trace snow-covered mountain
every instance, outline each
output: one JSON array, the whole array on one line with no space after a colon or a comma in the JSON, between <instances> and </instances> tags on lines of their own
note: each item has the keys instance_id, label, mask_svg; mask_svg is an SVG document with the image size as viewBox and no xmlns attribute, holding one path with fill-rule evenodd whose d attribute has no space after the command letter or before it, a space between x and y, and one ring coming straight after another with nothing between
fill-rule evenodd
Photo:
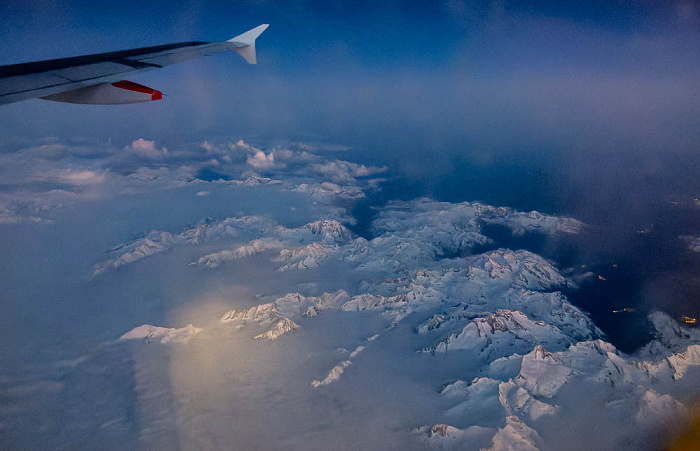
<instances>
[{"instance_id":1,"label":"snow-covered mountain","mask_svg":"<svg viewBox=\"0 0 700 451\"><path fill-rule=\"evenodd\" d=\"M166 328L147 325L143 325L135 328L121 336L118 340L134 340L139 339L148 341L153 340L160 339L160 343L187 343L198 333L203 330L190 324L182 328Z\"/></svg>"},{"instance_id":2,"label":"snow-covered mountain","mask_svg":"<svg viewBox=\"0 0 700 451\"><path fill-rule=\"evenodd\" d=\"M552 430L580 419L576 407L593 392L598 403L606 408L605 418L627 418L625 433L595 438L603 447L615 447L624 443L643 446L651 431L666 426L688 413L688 407L675 396L685 399L688 392L685 377L691 377L693 385L700 375L700 337L697 331L683 327L666 315L657 312L650 317L659 337L634 356L625 355L600 338L602 334L580 310L575 307L559 291L548 291L568 283L549 262L529 253L501 250L457 262L467 267L436 271L420 270L413 273L411 279L397 278L373 286L380 292L395 291L393 297L369 292L352 295L343 290L318 296L289 293L270 302L245 309L228 311L220 320L220 324L240 330L253 329L249 339L275 340L309 327L326 311L348 315L375 313L390 321L353 351L349 351L308 382L313 389L326 390L345 381L353 367L369 363L357 359L381 345L376 339L388 334L405 334L407 330L395 327L400 321L415 317L422 318L410 333L420 336L439 338L425 349L437 360L467 357L473 379L452 381L434 391L446 407L433 426L423 425L412 430L416 446L444 448L527 449L550 448L562 440ZM190 326L179 330L141 326L121 338L163 338L160 342L178 344L216 333L216 328L204 330ZM483 412L490 421L467 424L459 418L475 418L475 412ZM467 295L456 302L460 291Z\"/></svg>"},{"instance_id":3,"label":"snow-covered mountain","mask_svg":"<svg viewBox=\"0 0 700 451\"><path fill-rule=\"evenodd\" d=\"M276 448L326 449L331 442L340 448L401 449L648 449L661 446L675 422L682 421L694 402L700 377L700 334L660 312L650 316L657 338L631 356L616 350L585 312L571 303L564 292L578 288L571 275L531 250L500 247L499 234L510 233L514 242L521 235L574 236L588 227L575 219L467 202L454 204L425 199L391 202L377 209L367 237L352 233L349 209L371 184L367 177L383 170L317 158L279 151L263 151L272 172L284 167L302 175L280 183L251 173L245 181L196 182L196 190L229 191L240 189L296 198L297 204L275 217L236 208L236 215L222 220L204 219L194 225L150 232L110 251L108 259L94 266L95 276L91 288L127 295L132 282L118 269L149 259L156 283L164 285L154 306L149 290L140 290L127 315L119 317L122 304L115 303L111 311L123 326L96 348L56 364L48 378L59 383L36 385L59 400L87 397L75 380L110 387L112 399L128 399L103 417L79 402L65 409L82 430L111 437L136 436L142 448ZM0 379L0 385L12 405L26 387L11 387ZM321 181L299 169L312 164ZM112 374L121 374L126 381L114 388ZM167 261L166 275L153 269ZM0 412L0 431L8 416Z\"/></svg>"},{"instance_id":4,"label":"snow-covered mountain","mask_svg":"<svg viewBox=\"0 0 700 451\"><path fill-rule=\"evenodd\" d=\"M259 305L243 311L232 310L226 313L220 320L221 323L230 323L234 325L239 329L252 323L259 325L267 330L254 336L253 339L263 339L274 340L287 333L299 328L299 326L291 320L281 315L274 304Z\"/></svg>"}]
</instances>

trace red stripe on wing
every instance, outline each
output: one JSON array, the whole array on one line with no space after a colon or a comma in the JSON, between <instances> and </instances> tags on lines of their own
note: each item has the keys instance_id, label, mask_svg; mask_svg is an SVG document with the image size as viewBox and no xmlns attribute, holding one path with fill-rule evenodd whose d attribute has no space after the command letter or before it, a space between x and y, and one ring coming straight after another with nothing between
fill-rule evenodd
<instances>
[{"instance_id":1,"label":"red stripe on wing","mask_svg":"<svg viewBox=\"0 0 700 451\"><path fill-rule=\"evenodd\" d=\"M118 88L147 94L151 94L152 98L151 100L162 100L162 94L161 92L145 86L126 80L122 80L111 84Z\"/></svg>"}]
</instances>

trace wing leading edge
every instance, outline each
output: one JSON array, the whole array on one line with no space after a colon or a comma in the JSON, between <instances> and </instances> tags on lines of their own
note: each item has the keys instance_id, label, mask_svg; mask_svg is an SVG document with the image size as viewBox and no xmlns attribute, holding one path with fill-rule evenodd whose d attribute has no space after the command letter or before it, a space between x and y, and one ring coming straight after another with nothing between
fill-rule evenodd
<instances>
[{"instance_id":1,"label":"wing leading edge","mask_svg":"<svg viewBox=\"0 0 700 451\"><path fill-rule=\"evenodd\" d=\"M160 99L160 92L124 80L124 74L155 69L180 62L229 50L236 50L249 64L256 64L255 40L269 25L263 24L227 41L219 42L188 42L44 61L4 66L0 66L0 105L35 98L75 103L107 104L140 102ZM134 92L143 93L149 89L150 96L135 97ZM140 87L138 91L134 91L133 84Z\"/></svg>"}]
</instances>

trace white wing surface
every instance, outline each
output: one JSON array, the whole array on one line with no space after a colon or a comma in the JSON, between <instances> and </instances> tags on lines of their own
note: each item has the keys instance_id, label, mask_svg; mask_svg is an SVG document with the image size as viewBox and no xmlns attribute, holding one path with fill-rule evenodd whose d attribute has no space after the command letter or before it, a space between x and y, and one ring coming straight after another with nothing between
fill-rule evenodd
<instances>
[{"instance_id":1,"label":"white wing surface","mask_svg":"<svg viewBox=\"0 0 700 451\"><path fill-rule=\"evenodd\" d=\"M125 74L159 68L176 63L228 50L236 50L249 64L256 64L255 40L269 25L263 24L227 41L219 42L203 42L195 41L98 54L4 66L0 66L0 105L36 98L72 103L105 104L132 103L159 99L163 96L159 91L125 80Z\"/></svg>"}]
</instances>

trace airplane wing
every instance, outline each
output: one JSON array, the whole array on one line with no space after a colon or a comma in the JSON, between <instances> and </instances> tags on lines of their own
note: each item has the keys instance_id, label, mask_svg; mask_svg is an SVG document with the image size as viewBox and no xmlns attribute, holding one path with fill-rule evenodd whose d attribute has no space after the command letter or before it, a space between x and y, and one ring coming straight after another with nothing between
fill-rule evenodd
<instances>
[{"instance_id":1,"label":"airplane wing","mask_svg":"<svg viewBox=\"0 0 700 451\"><path fill-rule=\"evenodd\" d=\"M123 79L126 73L156 69L172 64L228 50L235 50L250 64L256 64L255 40L269 25L263 24L229 40L221 42L188 42L82 56L3 66L0 66L0 105L36 98L62 102L88 104L114 104L133 103L161 99L162 95L159 91Z\"/></svg>"}]
</instances>

